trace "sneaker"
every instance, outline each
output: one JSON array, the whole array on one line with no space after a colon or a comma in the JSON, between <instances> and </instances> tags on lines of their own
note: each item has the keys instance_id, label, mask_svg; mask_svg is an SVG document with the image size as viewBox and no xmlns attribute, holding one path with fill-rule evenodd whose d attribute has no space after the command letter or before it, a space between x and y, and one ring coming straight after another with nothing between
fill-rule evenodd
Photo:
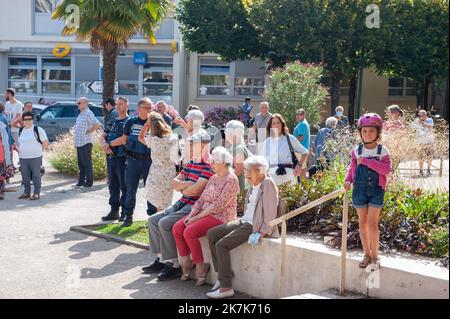
<instances>
[{"instance_id":1,"label":"sneaker","mask_svg":"<svg viewBox=\"0 0 450 319\"><path fill-rule=\"evenodd\" d=\"M73 186L75 187L81 187L85 184L79 182L78 183Z\"/></svg>"},{"instance_id":2,"label":"sneaker","mask_svg":"<svg viewBox=\"0 0 450 319\"><path fill-rule=\"evenodd\" d=\"M419 174L421 175L419 176L424 176L424 174L423 170L420 170Z\"/></svg>"},{"instance_id":3,"label":"sneaker","mask_svg":"<svg viewBox=\"0 0 450 319\"><path fill-rule=\"evenodd\" d=\"M427 176L431 176L432 174L430 169L428 169L427 172Z\"/></svg>"},{"instance_id":4,"label":"sneaker","mask_svg":"<svg viewBox=\"0 0 450 319\"><path fill-rule=\"evenodd\" d=\"M166 281L176 279L181 277L182 273L181 267L175 269L171 263L167 263L162 271L158 276L157 279L160 281Z\"/></svg>"},{"instance_id":5,"label":"sneaker","mask_svg":"<svg viewBox=\"0 0 450 319\"><path fill-rule=\"evenodd\" d=\"M212 292L220 288L220 281L218 280L217 279L214 285L211 289L211 293Z\"/></svg>"},{"instance_id":6,"label":"sneaker","mask_svg":"<svg viewBox=\"0 0 450 319\"><path fill-rule=\"evenodd\" d=\"M119 219L119 211L111 210L107 215L102 217L101 219L104 221L113 221Z\"/></svg>"},{"instance_id":7,"label":"sneaker","mask_svg":"<svg viewBox=\"0 0 450 319\"><path fill-rule=\"evenodd\" d=\"M217 289L217 290L207 293L207 297L209 298L216 299L220 299L232 297L234 296L234 289L226 290L228 291L221 292L220 289Z\"/></svg>"},{"instance_id":8,"label":"sneaker","mask_svg":"<svg viewBox=\"0 0 450 319\"><path fill-rule=\"evenodd\" d=\"M40 199L40 195L36 194L35 194L31 196L30 199L31 201L38 200Z\"/></svg>"},{"instance_id":9,"label":"sneaker","mask_svg":"<svg viewBox=\"0 0 450 319\"><path fill-rule=\"evenodd\" d=\"M133 224L133 220L131 216L126 216L124 221L122 225L122 227L129 227Z\"/></svg>"},{"instance_id":10,"label":"sneaker","mask_svg":"<svg viewBox=\"0 0 450 319\"><path fill-rule=\"evenodd\" d=\"M157 257L155 261L151 264L148 266L142 268L142 272L146 274L160 273L165 267L166 265L165 263L161 263L159 257Z\"/></svg>"}]
</instances>

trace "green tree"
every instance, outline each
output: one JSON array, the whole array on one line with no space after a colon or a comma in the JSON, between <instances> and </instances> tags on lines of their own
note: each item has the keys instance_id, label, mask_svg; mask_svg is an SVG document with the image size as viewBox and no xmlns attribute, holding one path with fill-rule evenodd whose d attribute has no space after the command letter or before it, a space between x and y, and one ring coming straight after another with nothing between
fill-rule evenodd
<instances>
[{"instance_id":1,"label":"green tree","mask_svg":"<svg viewBox=\"0 0 450 319\"><path fill-rule=\"evenodd\" d=\"M380 74L396 77L408 78L418 82L417 105L428 109L429 86L431 82L448 76L449 66L449 15L448 0L392 0L384 2L388 5L380 6L382 19L381 27L377 32L377 38L371 49L371 58Z\"/></svg>"},{"instance_id":2,"label":"green tree","mask_svg":"<svg viewBox=\"0 0 450 319\"><path fill-rule=\"evenodd\" d=\"M219 55L225 60L240 60L263 56L270 50L259 41L257 32L247 20L247 13L241 0L180 0L176 10L176 17L180 24L180 28L186 48L192 51L200 53L206 53L213 52Z\"/></svg>"},{"instance_id":3,"label":"green tree","mask_svg":"<svg viewBox=\"0 0 450 319\"><path fill-rule=\"evenodd\" d=\"M120 47L126 47L129 40L139 32L152 44L156 43L154 31L159 24L167 18L171 4L171 0L63 0L53 13L52 18L72 22L72 24L67 23L62 32L63 35L76 35L77 41L89 41L91 48L94 52L102 52L104 64L103 71L103 100L114 96L114 85L116 78L116 62ZM73 10L71 9L74 5L78 7L80 15L79 26L73 24Z\"/></svg>"},{"instance_id":4,"label":"green tree","mask_svg":"<svg viewBox=\"0 0 450 319\"><path fill-rule=\"evenodd\" d=\"M325 102L328 90L319 83L324 71L323 65L305 64L297 62L286 64L283 68L279 68L272 71L270 75L270 84L266 92L266 97L270 104L271 112L282 114L287 123L289 128L294 128L296 124L295 114L298 109L303 108L307 113L308 121L313 125L320 122L320 111Z\"/></svg>"}]
</instances>

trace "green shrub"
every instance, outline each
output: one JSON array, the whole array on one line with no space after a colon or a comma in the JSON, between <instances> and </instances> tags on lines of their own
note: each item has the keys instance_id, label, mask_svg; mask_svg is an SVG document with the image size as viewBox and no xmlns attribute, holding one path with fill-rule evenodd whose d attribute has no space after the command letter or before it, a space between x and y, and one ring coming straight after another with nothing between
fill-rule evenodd
<instances>
[{"instance_id":1,"label":"green shrub","mask_svg":"<svg viewBox=\"0 0 450 319\"><path fill-rule=\"evenodd\" d=\"M282 68L273 71L270 75L270 83L266 91L266 97L269 102L272 113L279 113L283 116L287 123L289 128L293 128L297 123L295 118L297 110L301 108L306 109L308 122L313 125L320 122L320 111L325 102L326 97L328 93L325 87L320 84L320 80L323 74L323 67L319 65L295 63L289 63Z\"/></svg>"},{"instance_id":2,"label":"green shrub","mask_svg":"<svg viewBox=\"0 0 450 319\"><path fill-rule=\"evenodd\" d=\"M74 134L72 129L69 133L62 135L57 138L56 142L52 144L52 149L50 157L50 164L57 170L62 173L72 176L78 176L79 170L77 160L76 150L74 146ZM92 155L94 179L98 180L106 178L107 173L105 156L98 141L98 135L94 136L94 141Z\"/></svg>"}]
</instances>

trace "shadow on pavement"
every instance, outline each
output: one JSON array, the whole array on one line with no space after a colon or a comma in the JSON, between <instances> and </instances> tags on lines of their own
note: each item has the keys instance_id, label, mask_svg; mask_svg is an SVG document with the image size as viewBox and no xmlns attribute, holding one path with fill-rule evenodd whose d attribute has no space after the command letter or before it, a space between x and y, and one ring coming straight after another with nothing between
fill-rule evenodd
<instances>
[{"instance_id":1,"label":"shadow on pavement","mask_svg":"<svg viewBox=\"0 0 450 319\"><path fill-rule=\"evenodd\" d=\"M52 235L54 236L54 240L48 243L52 245L65 243L71 241L79 241L87 239L89 236L85 234L80 233L71 231L68 231L63 233Z\"/></svg>"},{"instance_id":2,"label":"shadow on pavement","mask_svg":"<svg viewBox=\"0 0 450 319\"><path fill-rule=\"evenodd\" d=\"M69 248L70 252L76 253L68 257L74 259L82 259L90 256L92 253L109 251L117 248L121 246L121 244L107 241L103 239L99 238L94 239L86 242L86 241L78 243Z\"/></svg>"}]
</instances>

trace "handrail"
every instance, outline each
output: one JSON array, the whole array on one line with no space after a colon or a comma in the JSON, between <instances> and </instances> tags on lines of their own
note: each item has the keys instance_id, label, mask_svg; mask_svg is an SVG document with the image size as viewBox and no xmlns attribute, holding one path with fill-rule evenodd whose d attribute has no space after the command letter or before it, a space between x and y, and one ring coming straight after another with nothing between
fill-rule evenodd
<instances>
[{"instance_id":1,"label":"handrail","mask_svg":"<svg viewBox=\"0 0 450 319\"><path fill-rule=\"evenodd\" d=\"M286 248L286 241L287 225L286 221L296 216L339 196L344 194L342 227L341 248L340 279L340 294L344 296L345 290L345 281L347 238L348 210L349 203L347 191L343 188L341 188L303 206L276 219L269 223L270 227L274 227L281 223L281 240L280 263L279 290L279 298L283 296L285 281Z\"/></svg>"}]
</instances>

